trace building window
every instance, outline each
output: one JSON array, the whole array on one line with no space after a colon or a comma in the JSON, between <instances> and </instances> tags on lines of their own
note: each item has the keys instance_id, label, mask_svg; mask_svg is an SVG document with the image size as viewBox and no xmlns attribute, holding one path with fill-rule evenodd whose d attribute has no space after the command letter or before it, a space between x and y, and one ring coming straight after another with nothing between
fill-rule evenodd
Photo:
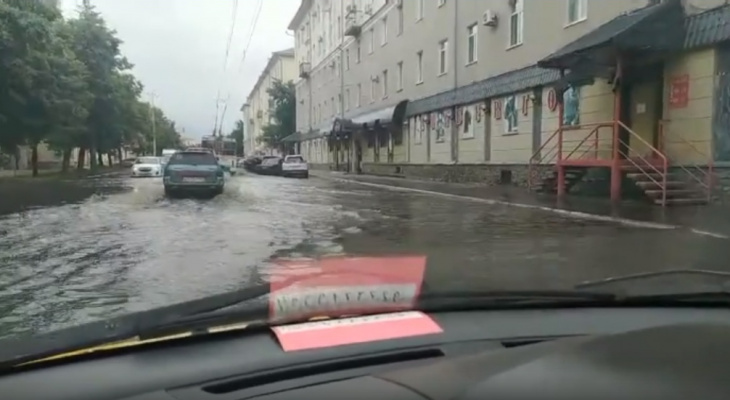
<instances>
[{"instance_id":1,"label":"building window","mask_svg":"<svg viewBox=\"0 0 730 400\"><path fill-rule=\"evenodd\" d=\"M375 94L375 90L376 86L375 83L375 79L371 79L370 86L370 101L372 104L375 100L376 95Z\"/></svg>"},{"instance_id":2,"label":"building window","mask_svg":"<svg viewBox=\"0 0 730 400\"><path fill-rule=\"evenodd\" d=\"M519 45L523 43L523 33L524 27L523 23L524 19L523 17L524 15L523 11L524 7L524 0L515 0L514 10L510 16L510 27L509 46L515 46Z\"/></svg>"},{"instance_id":3,"label":"building window","mask_svg":"<svg viewBox=\"0 0 730 400\"><path fill-rule=\"evenodd\" d=\"M467 64L469 64L477 62L478 46L478 24L473 24L467 28L467 35L468 33L467 42Z\"/></svg>"},{"instance_id":4,"label":"building window","mask_svg":"<svg viewBox=\"0 0 730 400\"><path fill-rule=\"evenodd\" d=\"M439 44L439 59L438 61L439 75L447 74L448 70L448 57L447 59L448 51L448 40L442 40Z\"/></svg>"},{"instance_id":5,"label":"building window","mask_svg":"<svg viewBox=\"0 0 730 400\"><path fill-rule=\"evenodd\" d=\"M383 83L382 81L383 94L383 98L387 98L387 97L389 93L388 78L389 78L388 74L388 70L384 70L382 73L382 77Z\"/></svg>"},{"instance_id":6,"label":"building window","mask_svg":"<svg viewBox=\"0 0 730 400\"><path fill-rule=\"evenodd\" d=\"M416 83L422 83L423 81L423 51L419 51L417 54L417 58L416 77Z\"/></svg>"},{"instance_id":7,"label":"building window","mask_svg":"<svg viewBox=\"0 0 730 400\"><path fill-rule=\"evenodd\" d=\"M387 44L388 36L388 21L387 17L383 17L381 24L382 26L382 30L381 45L383 45Z\"/></svg>"},{"instance_id":8,"label":"building window","mask_svg":"<svg viewBox=\"0 0 730 400\"><path fill-rule=\"evenodd\" d=\"M399 36L403 33L404 27L404 16L403 7L399 7L401 8L397 8L397 35Z\"/></svg>"},{"instance_id":9,"label":"building window","mask_svg":"<svg viewBox=\"0 0 730 400\"><path fill-rule=\"evenodd\" d=\"M358 83L356 87L356 94L355 105L356 107L360 107L361 106L362 90L362 84L360 83Z\"/></svg>"},{"instance_id":10,"label":"building window","mask_svg":"<svg viewBox=\"0 0 730 400\"><path fill-rule=\"evenodd\" d=\"M346 49L345 52L345 66L346 70L349 70L350 68L350 53L349 49Z\"/></svg>"},{"instance_id":11,"label":"building window","mask_svg":"<svg viewBox=\"0 0 730 400\"><path fill-rule=\"evenodd\" d=\"M563 120L563 125L572 126L580 125L580 88L570 86L563 94L564 113Z\"/></svg>"},{"instance_id":12,"label":"building window","mask_svg":"<svg viewBox=\"0 0 730 400\"><path fill-rule=\"evenodd\" d=\"M568 24L575 23L587 19L587 0L568 0L567 20Z\"/></svg>"},{"instance_id":13,"label":"building window","mask_svg":"<svg viewBox=\"0 0 730 400\"><path fill-rule=\"evenodd\" d=\"M351 95L350 90L348 87L345 92L345 97L344 101L345 105L345 109L349 111L350 107L350 101Z\"/></svg>"},{"instance_id":14,"label":"building window","mask_svg":"<svg viewBox=\"0 0 730 400\"><path fill-rule=\"evenodd\" d=\"M368 39L368 53L371 54L374 52L374 38L375 36L373 27L372 29L371 27L368 33L369 38Z\"/></svg>"},{"instance_id":15,"label":"building window","mask_svg":"<svg viewBox=\"0 0 730 400\"><path fill-rule=\"evenodd\" d=\"M358 44L356 48L356 63L358 63L358 65L361 61L361 47L359 43Z\"/></svg>"},{"instance_id":16,"label":"building window","mask_svg":"<svg viewBox=\"0 0 730 400\"><path fill-rule=\"evenodd\" d=\"M475 138L474 131L474 127L472 115L472 106L467 106L459 111L463 113L462 116L462 130L461 137L465 139Z\"/></svg>"},{"instance_id":17,"label":"building window","mask_svg":"<svg viewBox=\"0 0 730 400\"><path fill-rule=\"evenodd\" d=\"M421 21L424 17L424 1L426 0L416 0L416 21Z\"/></svg>"},{"instance_id":18,"label":"building window","mask_svg":"<svg viewBox=\"0 0 730 400\"><path fill-rule=\"evenodd\" d=\"M399 91L403 90L403 63L402 61L397 63L397 90Z\"/></svg>"},{"instance_id":19,"label":"building window","mask_svg":"<svg viewBox=\"0 0 730 400\"><path fill-rule=\"evenodd\" d=\"M504 109L505 133L516 133L518 130L518 112L516 98L514 95L507 98L505 102Z\"/></svg>"}]
</instances>

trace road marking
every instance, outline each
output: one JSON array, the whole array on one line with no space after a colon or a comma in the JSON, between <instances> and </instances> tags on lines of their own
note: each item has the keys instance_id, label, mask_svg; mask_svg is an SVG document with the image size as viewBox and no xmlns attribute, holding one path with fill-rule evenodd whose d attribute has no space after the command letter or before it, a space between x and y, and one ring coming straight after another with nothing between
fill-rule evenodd
<instances>
[{"instance_id":1,"label":"road marking","mask_svg":"<svg viewBox=\"0 0 730 400\"><path fill-rule=\"evenodd\" d=\"M664 230L687 229L685 226L635 220L626 218L608 216L568 210L559 209L551 207L489 199L485 199L476 197L439 192L435 191L367 182L350 179L335 177L324 177L320 175L321 178L337 181L356 184L389 190L424 194L454 199L464 200L492 205L504 205L518 208L540 210L579 219L617 223L621 225L633 227ZM690 228L690 232L701 235L721 239L730 239L730 236L721 233L706 231Z\"/></svg>"}]
</instances>

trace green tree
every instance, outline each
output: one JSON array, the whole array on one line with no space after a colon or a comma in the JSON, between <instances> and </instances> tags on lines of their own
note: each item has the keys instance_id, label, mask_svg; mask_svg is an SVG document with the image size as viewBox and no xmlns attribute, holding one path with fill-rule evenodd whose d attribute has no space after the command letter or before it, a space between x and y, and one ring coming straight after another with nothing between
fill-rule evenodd
<instances>
[{"instance_id":1,"label":"green tree","mask_svg":"<svg viewBox=\"0 0 730 400\"><path fill-rule=\"evenodd\" d=\"M284 83L280 81L274 81L272 87L267 90L273 105L273 122L268 125L263 127L260 140L268 146L272 148L282 149L282 139L294 133L296 129L296 99L294 83L291 81Z\"/></svg>"},{"instance_id":2,"label":"green tree","mask_svg":"<svg viewBox=\"0 0 730 400\"><path fill-rule=\"evenodd\" d=\"M236 156L241 157L245 154L244 143L244 120L236 120L234 129L228 134L229 138L235 139L236 143Z\"/></svg>"}]
</instances>

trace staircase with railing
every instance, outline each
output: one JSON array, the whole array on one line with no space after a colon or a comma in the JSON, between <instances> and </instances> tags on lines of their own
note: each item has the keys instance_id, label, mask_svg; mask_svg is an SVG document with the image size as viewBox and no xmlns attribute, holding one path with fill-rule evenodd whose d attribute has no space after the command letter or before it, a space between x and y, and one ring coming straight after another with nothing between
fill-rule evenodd
<instances>
[{"instance_id":1,"label":"staircase with railing","mask_svg":"<svg viewBox=\"0 0 730 400\"><path fill-rule=\"evenodd\" d=\"M665 138L664 131L665 121L660 122L659 143L658 149L619 120L578 126L563 126L558 128L531 157L529 165L528 184L533 190L562 194L569 193L571 188L585 177L588 169L598 167L616 169L620 174L619 186L623 178L628 178L654 203L659 205L706 204L712 197L712 164L708 163L707 170L701 165L680 165L672 166L664 151ZM692 143L680 138L684 145L702 154ZM627 133L624 138L617 134L618 129ZM589 132L583 136L577 132Z\"/></svg>"}]
</instances>

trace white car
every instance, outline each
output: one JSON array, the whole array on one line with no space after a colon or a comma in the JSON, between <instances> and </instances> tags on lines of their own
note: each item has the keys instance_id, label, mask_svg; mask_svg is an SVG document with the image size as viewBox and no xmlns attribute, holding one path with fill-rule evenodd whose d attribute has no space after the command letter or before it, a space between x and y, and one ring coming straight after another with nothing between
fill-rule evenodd
<instances>
[{"instance_id":1,"label":"white car","mask_svg":"<svg viewBox=\"0 0 730 400\"><path fill-rule=\"evenodd\" d=\"M285 157L285 158L281 166L281 175L285 177L295 177L308 178L308 165L304 159L301 155L289 155Z\"/></svg>"},{"instance_id":2,"label":"white car","mask_svg":"<svg viewBox=\"0 0 730 400\"><path fill-rule=\"evenodd\" d=\"M157 157L140 157L136 159L134 164L132 168L132 177L157 177L162 176L163 172L163 167L161 158Z\"/></svg>"}]
</instances>

